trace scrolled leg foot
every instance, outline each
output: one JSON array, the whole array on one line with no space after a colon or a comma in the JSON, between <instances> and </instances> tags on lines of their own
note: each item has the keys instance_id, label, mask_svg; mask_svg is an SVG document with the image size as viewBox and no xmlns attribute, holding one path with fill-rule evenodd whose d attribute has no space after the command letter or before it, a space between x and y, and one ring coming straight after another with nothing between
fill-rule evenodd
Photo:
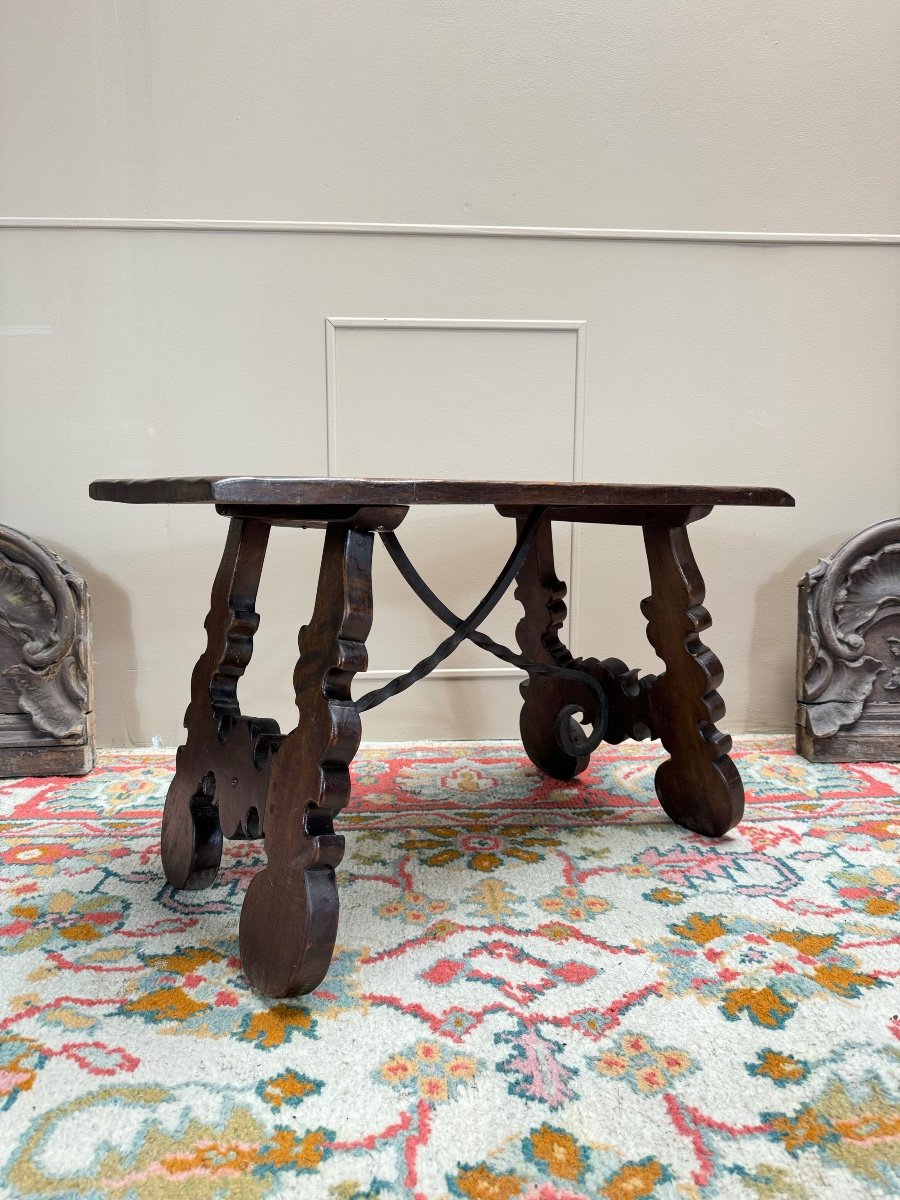
<instances>
[{"instance_id":1,"label":"scrolled leg foot","mask_svg":"<svg viewBox=\"0 0 900 1200\"><path fill-rule=\"evenodd\" d=\"M339 899L335 871L343 855L343 837L325 834L326 846L320 838L311 839L306 862L266 868L252 879L243 903L240 922L240 953L244 972L256 991L274 998L311 993L324 980L330 965L338 929Z\"/></svg>"},{"instance_id":2,"label":"scrolled leg foot","mask_svg":"<svg viewBox=\"0 0 900 1200\"><path fill-rule=\"evenodd\" d=\"M688 775L680 764L671 759L661 764L655 775L655 787L661 807L675 823L689 830L711 837L721 837L740 822L743 812L743 785L736 767L727 754L731 747L731 739L726 736L720 746L710 748L711 757L702 769Z\"/></svg>"},{"instance_id":3,"label":"scrolled leg foot","mask_svg":"<svg viewBox=\"0 0 900 1200\"><path fill-rule=\"evenodd\" d=\"M187 784L188 772L182 772L180 776L177 772L167 794L163 817L161 839L162 864L167 880L177 889L198 890L211 886L215 879L220 863L223 839L218 810L214 802L212 776L205 776L195 791Z\"/></svg>"}]
</instances>

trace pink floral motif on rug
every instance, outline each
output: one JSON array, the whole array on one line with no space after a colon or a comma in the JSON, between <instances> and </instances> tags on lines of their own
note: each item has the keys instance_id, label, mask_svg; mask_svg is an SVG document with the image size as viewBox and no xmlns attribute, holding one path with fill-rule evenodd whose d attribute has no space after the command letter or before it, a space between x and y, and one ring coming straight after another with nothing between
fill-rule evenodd
<instances>
[{"instance_id":1,"label":"pink floral motif on rug","mask_svg":"<svg viewBox=\"0 0 900 1200\"><path fill-rule=\"evenodd\" d=\"M237 956L238 917L244 888L261 863L259 843L227 843L217 884L205 892L174 892L161 877L158 821L174 762L169 754L106 753L85 779L0 781L0 1196L157 1198L286 1197L315 1200L614 1200L897 1195L900 1187L900 764L811 765L791 753L786 739L742 739L735 756L749 796L745 821L722 841L708 841L671 825L655 802L652 783L659 747L631 744L599 751L581 780L563 784L540 776L514 743L368 746L354 765L354 797L339 824L347 839L337 951L328 978L314 995L289 1002L265 1000L248 989Z\"/></svg>"}]
</instances>

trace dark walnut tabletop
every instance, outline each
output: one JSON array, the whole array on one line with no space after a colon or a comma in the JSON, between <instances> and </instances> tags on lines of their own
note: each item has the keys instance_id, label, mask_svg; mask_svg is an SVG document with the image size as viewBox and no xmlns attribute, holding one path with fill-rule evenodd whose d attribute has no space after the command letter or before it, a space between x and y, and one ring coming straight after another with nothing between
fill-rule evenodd
<instances>
[{"instance_id":1,"label":"dark walnut tabletop","mask_svg":"<svg viewBox=\"0 0 900 1200\"><path fill-rule=\"evenodd\" d=\"M700 505L794 506L794 499L783 490L772 487L524 481L248 476L194 477L96 480L90 484L90 496L97 500L130 503L203 503L220 505L277 506L460 504L578 506L639 506Z\"/></svg>"}]
</instances>

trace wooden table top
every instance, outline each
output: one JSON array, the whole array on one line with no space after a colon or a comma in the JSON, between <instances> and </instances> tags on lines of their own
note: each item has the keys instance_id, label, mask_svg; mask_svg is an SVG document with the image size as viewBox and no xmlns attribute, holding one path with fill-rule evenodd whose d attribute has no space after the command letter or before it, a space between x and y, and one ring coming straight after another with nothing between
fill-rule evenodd
<instances>
[{"instance_id":1,"label":"wooden table top","mask_svg":"<svg viewBox=\"0 0 900 1200\"><path fill-rule=\"evenodd\" d=\"M725 505L794 506L794 498L780 489L769 487L526 481L237 476L96 480L90 484L90 496L98 500L131 503L201 503L227 505L310 507L340 505L486 504L493 505L611 506Z\"/></svg>"}]
</instances>

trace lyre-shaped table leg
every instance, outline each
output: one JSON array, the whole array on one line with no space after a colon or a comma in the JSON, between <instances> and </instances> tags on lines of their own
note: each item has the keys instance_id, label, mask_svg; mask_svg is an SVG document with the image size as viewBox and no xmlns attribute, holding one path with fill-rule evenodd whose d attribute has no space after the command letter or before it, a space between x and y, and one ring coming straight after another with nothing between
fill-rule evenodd
<instances>
[{"instance_id":1,"label":"lyre-shaped table leg","mask_svg":"<svg viewBox=\"0 0 900 1200\"><path fill-rule=\"evenodd\" d=\"M322 981L330 964L338 923L338 896L335 871L343 856L344 838L334 833L333 818L350 798L349 766L358 748L362 724L349 692L355 673L367 667L365 641L372 623L371 569L373 533L365 529L333 524L327 528L315 605L310 624L299 631L299 658L293 678L299 715L298 727L286 737L272 766L266 808L266 867L251 880L241 912L240 947L243 968L254 989L273 997L309 993Z\"/></svg>"},{"instance_id":2,"label":"lyre-shaped table leg","mask_svg":"<svg viewBox=\"0 0 900 1200\"><path fill-rule=\"evenodd\" d=\"M523 655L536 662L565 668L573 664L573 656L560 639L559 632L566 620L566 584L557 577L554 563L551 521L545 519L536 530L528 555L518 575L515 595L525 609L516 629L517 642ZM523 702L520 714L520 733L525 751L538 768L556 779L568 780L584 771L590 760L590 755L573 756L564 750L556 736L557 718L562 708L572 700L573 685L550 675L531 674L519 687ZM576 686L575 692L589 698L588 690Z\"/></svg>"},{"instance_id":3,"label":"lyre-shaped table leg","mask_svg":"<svg viewBox=\"0 0 900 1200\"><path fill-rule=\"evenodd\" d=\"M568 707L575 707L596 730L600 719L603 740L614 744L630 737L641 739L653 735L647 695L655 676L640 678L619 659L576 658L558 636L566 618L566 585L555 574L551 520L544 520L537 529L527 557L517 577L516 597L525 609L516 629L517 642L524 656L533 662L565 670L569 675L529 673L529 678L519 686L523 701L520 717L520 733L526 753L537 767L554 778L568 781L585 770L590 761L590 751L574 753L563 746L559 731L560 716ZM595 691L571 676L573 672L590 678L602 688L606 701L606 713L600 711Z\"/></svg>"},{"instance_id":4,"label":"lyre-shaped table leg","mask_svg":"<svg viewBox=\"0 0 900 1200\"><path fill-rule=\"evenodd\" d=\"M714 726L726 710L717 689L724 675L719 659L701 642L699 634L711 624L711 618L702 603L705 593L703 581L692 553L685 526L645 526L644 536L651 581L651 596L642 602L648 639L667 668L650 688L650 702L655 732L671 756L656 771L655 786L661 806L676 824L708 836L721 836L740 821L743 811L743 787L738 771L728 756L732 739Z\"/></svg>"},{"instance_id":5,"label":"lyre-shaped table leg","mask_svg":"<svg viewBox=\"0 0 900 1200\"><path fill-rule=\"evenodd\" d=\"M190 703L185 715L186 743L178 748L175 775L167 795L162 824L161 849L165 877L177 888L199 889L213 884L220 861L223 837L258 837L262 829L268 749L279 741L279 727L274 720L241 716L236 687L251 657L253 636L259 623L255 602L269 535L268 523L234 518L230 523L225 548L212 590L210 609L206 619L207 645L192 674Z\"/></svg>"}]
</instances>

